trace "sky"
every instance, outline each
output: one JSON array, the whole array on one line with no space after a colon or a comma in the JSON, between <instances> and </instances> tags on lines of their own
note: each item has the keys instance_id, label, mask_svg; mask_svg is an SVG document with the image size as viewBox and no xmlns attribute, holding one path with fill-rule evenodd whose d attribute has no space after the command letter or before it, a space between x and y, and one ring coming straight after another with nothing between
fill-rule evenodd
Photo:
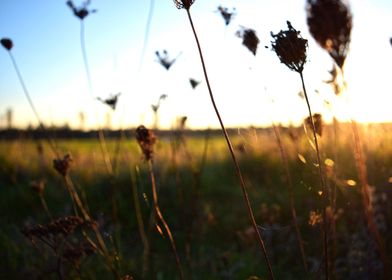
<instances>
[{"instance_id":1,"label":"sky","mask_svg":"<svg viewBox=\"0 0 392 280\"><path fill-rule=\"evenodd\" d=\"M34 104L45 125L69 125L74 128L93 128L109 126L113 128L133 127L141 124L153 126L154 116L151 106L164 94L168 96L161 104L159 111L159 124L161 128L172 128L179 117L188 116L187 125L192 128L218 127L219 124L210 101L195 42L185 10L178 10L171 0L120 0L114 1L92 0L89 8L98 10L84 19L84 38L91 80L90 91L81 49L81 22L72 13L65 1L23 0L0 0L0 38L11 38L14 43L12 52ZM322 113L327 122L334 115L343 120L353 118L361 122L392 122L392 85L391 81L392 65L392 47L389 40L392 36L392 0L358 0L349 2L353 18L353 26L350 49L345 65L345 75L347 82L347 91L338 99L323 81L328 80L333 63L328 54L318 46L308 31L304 0L196 0L191 8L191 13L202 47L213 92L224 122L228 127L269 126L272 121L286 124L299 124L308 114L305 101L299 97L301 82L298 73L291 71L281 63L271 48L271 31L275 33L287 28L287 19L309 43L307 61L304 71L305 82L313 112ZM25 96L9 55L5 49L0 49L0 127L6 126L5 113L10 107L13 112L13 124L18 127L34 126L38 123ZM243 46L240 38L234 34L242 27L254 29L260 41L256 56ZM158 63L155 52L167 50L170 56L178 58L168 71ZM235 10L236 15L227 27L217 10L220 5ZM96 98L104 99L116 93L121 93L115 112ZM192 89L189 78L201 81L200 85ZM151 4L153 3L152 17L148 29L147 25ZM80 111L86 116L83 124L80 119ZM331 103L330 107L325 107L325 101ZM83 1L74 1L77 7Z\"/></svg>"}]
</instances>

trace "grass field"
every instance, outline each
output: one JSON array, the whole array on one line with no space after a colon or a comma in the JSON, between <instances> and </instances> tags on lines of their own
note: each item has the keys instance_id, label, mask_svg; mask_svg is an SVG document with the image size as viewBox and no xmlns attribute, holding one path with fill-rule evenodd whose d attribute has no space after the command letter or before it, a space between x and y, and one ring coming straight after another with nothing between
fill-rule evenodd
<instances>
[{"instance_id":1,"label":"grass field","mask_svg":"<svg viewBox=\"0 0 392 280\"><path fill-rule=\"evenodd\" d=\"M73 159L69 173L69 177L102 237L108 252L107 259L97 250L77 250L88 236L96 242L93 226L83 224L73 228L69 234L53 234L50 238L41 232L30 230L37 224L45 225L61 217L74 216L74 205L66 186L66 181L53 167L54 155L44 142L29 139L1 141L0 148L0 241L1 251L0 279L111 279L114 270L121 278L127 274L137 279L177 279L176 263L166 233L152 218L152 194L148 166L134 137L133 131L127 131L127 136L120 143L115 139L106 141L110 159L117 162L113 174L107 173L98 140L56 140L57 149L62 156L69 152ZM160 208L173 234L182 268L187 279L266 279L267 269L253 235L233 165L222 136L201 131L196 137L178 134L158 138L153 156L153 169L157 185ZM322 261L321 198L315 155L305 131L301 128L281 128L282 142L288 156L288 166L292 177L295 205L309 271L304 271L290 211L289 197L284 168L273 130L243 129L231 134L233 142L248 189L255 216L270 256L276 279L322 279L319 268ZM326 126L319 141L330 195L336 187L336 207L327 210L330 224L337 224L329 234L331 273L337 279L381 279L382 265L374 240L367 229L353 149L353 140L349 124L340 124L335 135L331 126ZM364 148L374 216L389 255L392 247L390 233L391 216L392 136L390 125L369 125L360 127ZM147 255L143 236L148 239L149 251ZM113 267L108 269L108 259ZM44 185L42 192L36 190Z\"/></svg>"}]
</instances>

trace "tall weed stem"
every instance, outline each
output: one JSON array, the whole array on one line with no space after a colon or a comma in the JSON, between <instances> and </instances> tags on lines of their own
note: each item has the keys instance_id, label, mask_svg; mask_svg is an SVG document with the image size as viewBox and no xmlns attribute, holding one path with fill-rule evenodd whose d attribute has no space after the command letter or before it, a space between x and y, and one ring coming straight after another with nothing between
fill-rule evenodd
<instances>
[{"instance_id":1,"label":"tall weed stem","mask_svg":"<svg viewBox=\"0 0 392 280\"><path fill-rule=\"evenodd\" d=\"M322 208L323 224L323 237L324 257L325 275L325 279L328 280L329 278L329 269L328 262L329 258L328 249L328 223L327 219L326 210L328 199L326 187L326 183L324 177L322 168L322 164L320 154L317 136L316 134L316 130L310 105L306 89L303 75L302 71L299 72L301 80L303 90L308 110L310 120L311 120L312 129L314 141L317 157L317 162L319 174L320 182L322 190L322 204L323 210Z\"/></svg>"},{"instance_id":2,"label":"tall weed stem","mask_svg":"<svg viewBox=\"0 0 392 280\"><path fill-rule=\"evenodd\" d=\"M270 279L274 279L274 275L272 269L268 255L264 242L262 238L256 222L251 204L249 198L246 185L244 180L242 174L239 164L237 160L228 134L226 130L215 101L210 84L200 44L193 22L189 9L186 9L188 17L194 36L197 46L203 70L204 75L208 89L210 98L214 109L218 119L233 161L237 175L239 179L243 195L248 212L248 215L252 225L255 232L256 237L259 244L263 253L268 269Z\"/></svg>"}]
</instances>

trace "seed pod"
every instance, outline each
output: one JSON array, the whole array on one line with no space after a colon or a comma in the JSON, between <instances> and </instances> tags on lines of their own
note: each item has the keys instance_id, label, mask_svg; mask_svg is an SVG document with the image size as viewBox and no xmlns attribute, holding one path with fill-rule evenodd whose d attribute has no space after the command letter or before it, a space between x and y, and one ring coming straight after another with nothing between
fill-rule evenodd
<instances>
[{"instance_id":1,"label":"seed pod","mask_svg":"<svg viewBox=\"0 0 392 280\"><path fill-rule=\"evenodd\" d=\"M7 50L10 51L12 49L13 45L13 43L11 39L7 38L2 38L0 41L2 46Z\"/></svg>"}]
</instances>

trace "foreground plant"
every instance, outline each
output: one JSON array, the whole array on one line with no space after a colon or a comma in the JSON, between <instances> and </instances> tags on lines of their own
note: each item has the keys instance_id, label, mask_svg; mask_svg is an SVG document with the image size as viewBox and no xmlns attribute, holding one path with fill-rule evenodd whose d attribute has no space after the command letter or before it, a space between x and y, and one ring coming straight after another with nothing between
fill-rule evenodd
<instances>
[{"instance_id":1,"label":"foreground plant","mask_svg":"<svg viewBox=\"0 0 392 280\"><path fill-rule=\"evenodd\" d=\"M197 46L203 70L204 75L209 93L210 99L219 122L235 167L236 172L239 179L248 214L250 220L257 240L259 244L266 261L267 266L270 279L274 279L274 276L270 262L266 248L254 216L253 210L250 202L248 193L246 185L244 180L242 174L238 161L235 155L233 147L216 104L215 101L210 84L204 59L198 36L194 26L190 11L190 7L194 2L194 0L174 0L175 5L179 9L184 9L186 10L189 21Z\"/></svg>"},{"instance_id":2,"label":"foreground plant","mask_svg":"<svg viewBox=\"0 0 392 280\"><path fill-rule=\"evenodd\" d=\"M166 232L167 237L169 238L173 253L175 257L177 267L180 279L184 279L184 277L181 266L174 239L171 231L160 209L158 201L158 197L154 173L153 168L153 161L152 161L154 150L154 146L156 142L156 137L152 131L141 125L136 130L136 138L143 153L144 157L148 164L148 168L150 176L151 181L152 193L154 209L154 214L162 224Z\"/></svg>"},{"instance_id":3,"label":"foreground plant","mask_svg":"<svg viewBox=\"0 0 392 280\"><path fill-rule=\"evenodd\" d=\"M352 19L352 15L349 6L343 0L307 0L307 22L310 32L317 42L332 58L338 67L343 81L343 89L347 86L345 82L344 73L344 65L348 53L351 40L351 31L353 26ZM384 242L376 225L372 205L370 200L371 194L370 188L368 182L367 169L364 157L364 153L361 139L356 121L351 118L351 123L354 139L354 152L357 170L362 189L362 198L365 217L367 221L368 227L376 242L381 259L383 263L384 275L384 279L390 279L389 262ZM333 81L336 81L337 73L333 73Z\"/></svg>"},{"instance_id":4,"label":"foreground plant","mask_svg":"<svg viewBox=\"0 0 392 280\"><path fill-rule=\"evenodd\" d=\"M286 65L289 69L298 73L301 79L303 91L307 106L312 129L317 158L317 163L321 187L323 204L323 236L324 256L325 278L329 280L328 265L328 228L326 216L326 209L328 201L327 198L327 192L326 185L323 173L318 141L316 133L316 129L305 85L303 74L304 66L306 62L308 42L301 36L299 31L294 28L288 20L287 22L288 30L282 31L276 34L270 33L273 39L272 43L272 48L276 53L281 62Z\"/></svg>"}]
</instances>

